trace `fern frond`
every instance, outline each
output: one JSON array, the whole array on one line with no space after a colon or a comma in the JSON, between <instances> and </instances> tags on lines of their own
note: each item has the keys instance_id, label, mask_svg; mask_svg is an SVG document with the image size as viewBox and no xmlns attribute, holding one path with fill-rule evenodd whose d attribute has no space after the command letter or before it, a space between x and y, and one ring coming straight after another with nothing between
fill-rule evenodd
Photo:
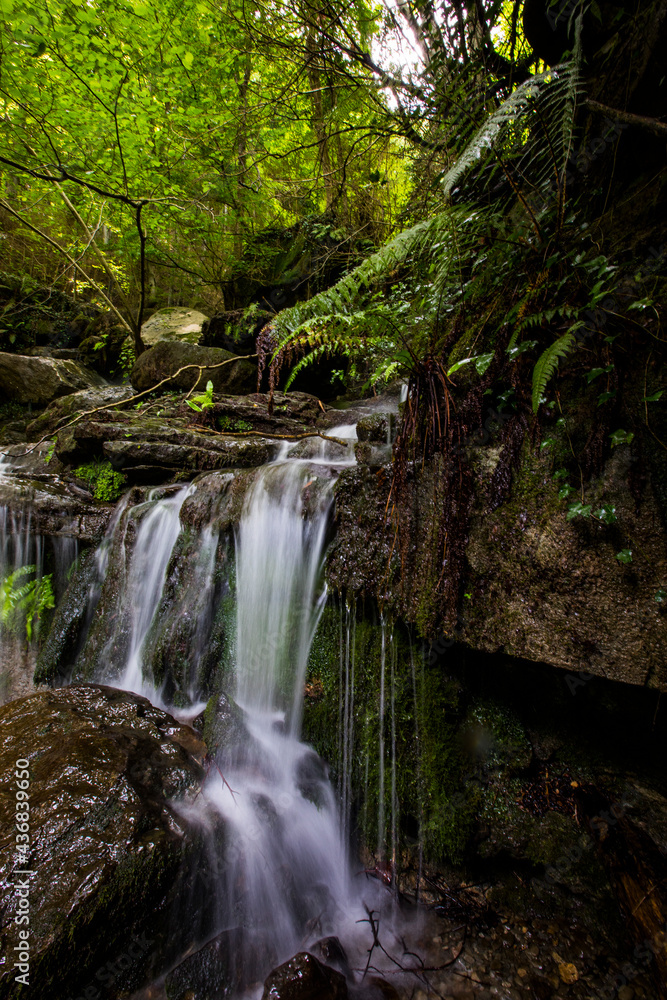
<instances>
[{"instance_id":1,"label":"fern frond","mask_svg":"<svg viewBox=\"0 0 667 1000\"><path fill-rule=\"evenodd\" d=\"M466 112L461 110L463 131L469 136L467 145L442 180L445 194L449 197L465 176L469 181L477 177L486 191L502 174L516 193L520 187L529 198L538 195L537 212L541 211L541 202L552 188L558 188L571 146L575 110L581 86L577 60L548 69L543 73L532 76L522 84L475 131L474 122L466 121Z\"/></svg>"},{"instance_id":2,"label":"fern frond","mask_svg":"<svg viewBox=\"0 0 667 1000\"><path fill-rule=\"evenodd\" d=\"M560 358L564 357L572 348L575 342L575 333L571 330L547 347L536 363L533 371L532 388L532 404L533 412L537 412L543 395L547 385L554 373Z\"/></svg>"}]
</instances>

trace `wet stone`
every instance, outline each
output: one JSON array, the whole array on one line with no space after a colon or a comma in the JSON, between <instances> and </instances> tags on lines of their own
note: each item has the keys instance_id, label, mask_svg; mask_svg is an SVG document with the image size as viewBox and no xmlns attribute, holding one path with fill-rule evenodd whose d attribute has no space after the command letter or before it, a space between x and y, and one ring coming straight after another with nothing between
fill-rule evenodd
<instances>
[{"instance_id":1,"label":"wet stone","mask_svg":"<svg viewBox=\"0 0 667 1000\"><path fill-rule=\"evenodd\" d=\"M304 952L298 954L272 972L265 981L262 1000L346 1000L348 993L344 975L323 964L314 955Z\"/></svg>"}]
</instances>

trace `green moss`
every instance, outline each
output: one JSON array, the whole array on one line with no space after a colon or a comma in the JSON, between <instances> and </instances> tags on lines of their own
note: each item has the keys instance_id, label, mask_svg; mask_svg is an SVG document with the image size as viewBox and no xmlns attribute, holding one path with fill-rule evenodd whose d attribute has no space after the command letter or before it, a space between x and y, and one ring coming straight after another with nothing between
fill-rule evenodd
<instances>
[{"instance_id":1,"label":"green moss","mask_svg":"<svg viewBox=\"0 0 667 1000\"><path fill-rule=\"evenodd\" d=\"M115 502L123 492L126 480L123 474L114 470L108 461L92 461L75 468L74 475L88 484L97 500L104 502Z\"/></svg>"},{"instance_id":2,"label":"green moss","mask_svg":"<svg viewBox=\"0 0 667 1000\"><path fill-rule=\"evenodd\" d=\"M345 711L345 679L348 675L348 776L355 795L352 810L360 840L373 852L380 844L391 845L391 816L395 816L399 851L416 851L421 830L426 859L433 862L461 860L468 840L476 808L476 789L462 793L463 752L458 735L460 713L458 687L436 668L422 668L419 649L412 649L409 635L402 629L385 626L385 701L383 721L380 710L382 626L370 609L353 613L330 602L324 612L311 649L304 720L304 736L330 764L332 778L340 787L346 779L343 770L345 749L340 720ZM380 797L380 731L384 737L384 803ZM392 746L396 797L392 804ZM384 815L383 829L378 828L381 810Z\"/></svg>"}]
</instances>

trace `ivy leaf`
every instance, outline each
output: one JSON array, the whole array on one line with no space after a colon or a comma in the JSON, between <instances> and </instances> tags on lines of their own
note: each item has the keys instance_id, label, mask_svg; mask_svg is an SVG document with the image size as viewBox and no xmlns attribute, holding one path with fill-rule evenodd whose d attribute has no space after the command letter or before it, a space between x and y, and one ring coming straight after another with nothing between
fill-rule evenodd
<instances>
[{"instance_id":1,"label":"ivy leaf","mask_svg":"<svg viewBox=\"0 0 667 1000\"><path fill-rule=\"evenodd\" d=\"M604 392L599 395L597 405L601 406L616 396L616 389Z\"/></svg>"},{"instance_id":2,"label":"ivy leaf","mask_svg":"<svg viewBox=\"0 0 667 1000\"><path fill-rule=\"evenodd\" d=\"M617 553L616 557L618 561L624 564L628 564L632 562L632 550L624 549Z\"/></svg>"},{"instance_id":3,"label":"ivy leaf","mask_svg":"<svg viewBox=\"0 0 667 1000\"><path fill-rule=\"evenodd\" d=\"M609 524L615 523L618 520L615 511L615 507L607 504L602 506L594 515L598 520L604 521L604 523Z\"/></svg>"},{"instance_id":4,"label":"ivy leaf","mask_svg":"<svg viewBox=\"0 0 667 1000\"><path fill-rule=\"evenodd\" d=\"M590 370L586 375L587 380L588 384L603 374L609 373L614 370L614 366L615 365L611 364L603 368L595 368Z\"/></svg>"},{"instance_id":5,"label":"ivy leaf","mask_svg":"<svg viewBox=\"0 0 667 1000\"><path fill-rule=\"evenodd\" d=\"M609 435L612 442L612 448L622 444L631 444L635 436L633 432L627 432L621 428Z\"/></svg>"},{"instance_id":6,"label":"ivy leaf","mask_svg":"<svg viewBox=\"0 0 667 1000\"><path fill-rule=\"evenodd\" d=\"M564 484L559 491L558 494L559 499L566 499L572 494L577 491L569 484ZM570 517L568 514L568 520Z\"/></svg>"},{"instance_id":7,"label":"ivy leaf","mask_svg":"<svg viewBox=\"0 0 667 1000\"><path fill-rule=\"evenodd\" d=\"M667 592L663 588L659 588L657 592L656 592L654 596L654 600L659 603L663 603L663 602L667 601Z\"/></svg>"},{"instance_id":8,"label":"ivy leaf","mask_svg":"<svg viewBox=\"0 0 667 1000\"><path fill-rule=\"evenodd\" d=\"M584 505L579 501L569 505L567 516L567 520L571 520L577 516L588 517L591 515L592 505Z\"/></svg>"}]
</instances>

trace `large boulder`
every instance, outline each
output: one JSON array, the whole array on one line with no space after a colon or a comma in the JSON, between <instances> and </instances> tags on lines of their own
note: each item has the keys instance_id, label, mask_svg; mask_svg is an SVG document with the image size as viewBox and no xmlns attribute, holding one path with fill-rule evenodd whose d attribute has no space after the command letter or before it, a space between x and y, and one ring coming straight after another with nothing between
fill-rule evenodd
<instances>
[{"instance_id":1,"label":"large boulder","mask_svg":"<svg viewBox=\"0 0 667 1000\"><path fill-rule=\"evenodd\" d=\"M200 347L186 343L161 341L154 347L142 353L134 365L131 376L132 385L139 391L144 391L173 376L167 385L169 389L191 390L198 379L197 390L203 392L208 381L213 381L214 391L238 394L253 391L256 385L256 366L245 359L239 359L234 363L235 355L222 349ZM174 374L186 366L191 366L178 375ZM196 366L202 366L201 378ZM212 367L230 361L222 367Z\"/></svg>"},{"instance_id":2,"label":"large boulder","mask_svg":"<svg viewBox=\"0 0 667 1000\"><path fill-rule=\"evenodd\" d=\"M29 993L33 1000L50 1000L54 997L99 996L100 986L115 994L133 991L189 945L193 919L187 909L186 894L203 895L202 885L194 886L196 866L206 863L198 856L196 831L185 821L177 803L194 800L204 771L198 761L205 751L195 732L136 695L104 687L79 686L41 692L0 709L0 838L3 896L0 935L3 956L20 955L21 929L29 927L29 991L16 978L15 958L7 958L0 974L0 999L7 1000ZM23 811L17 812L18 790L29 804L28 838L24 852L17 834L23 832ZM179 907L180 924L170 922L174 907ZM30 923L16 921L26 912Z\"/></svg>"},{"instance_id":3,"label":"large boulder","mask_svg":"<svg viewBox=\"0 0 667 1000\"><path fill-rule=\"evenodd\" d=\"M262 328L274 317L275 313L254 307L244 310L231 310L216 314L203 324L199 343L203 346L214 346L228 350L238 355L248 355L255 352L256 339Z\"/></svg>"},{"instance_id":4,"label":"large boulder","mask_svg":"<svg viewBox=\"0 0 667 1000\"><path fill-rule=\"evenodd\" d=\"M0 390L7 399L24 404L30 403L37 406L44 406L59 397L96 386L103 386L106 382L102 377L78 362L71 360L0 353Z\"/></svg>"},{"instance_id":5,"label":"large boulder","mask_svg":"<svg viewBox=\"0 0 667 1000\"><path fill-rule=\"evenodd\" d=\"M58 428L81 413L107 406L114 406L134 395L130 386L103 385L81 390L55 400L48 406L46 410L28 425L27 432L30 441L38 440L45 435L50 434Z\"/></svg>"},{"instance_id":6,"label":"large boulder","mask_svg":"<svg viewBox=\"0 0 667 1000\"><path fill-rule=\"evenodd\" d=\"M174 341L192 344L197 344L201 335L203 324L208 321L208 316L196 310L178 306L164 308L157 311L142 325L141 332L142 340L147 349L162 341Z\"/></svg>"}]
</instances>

